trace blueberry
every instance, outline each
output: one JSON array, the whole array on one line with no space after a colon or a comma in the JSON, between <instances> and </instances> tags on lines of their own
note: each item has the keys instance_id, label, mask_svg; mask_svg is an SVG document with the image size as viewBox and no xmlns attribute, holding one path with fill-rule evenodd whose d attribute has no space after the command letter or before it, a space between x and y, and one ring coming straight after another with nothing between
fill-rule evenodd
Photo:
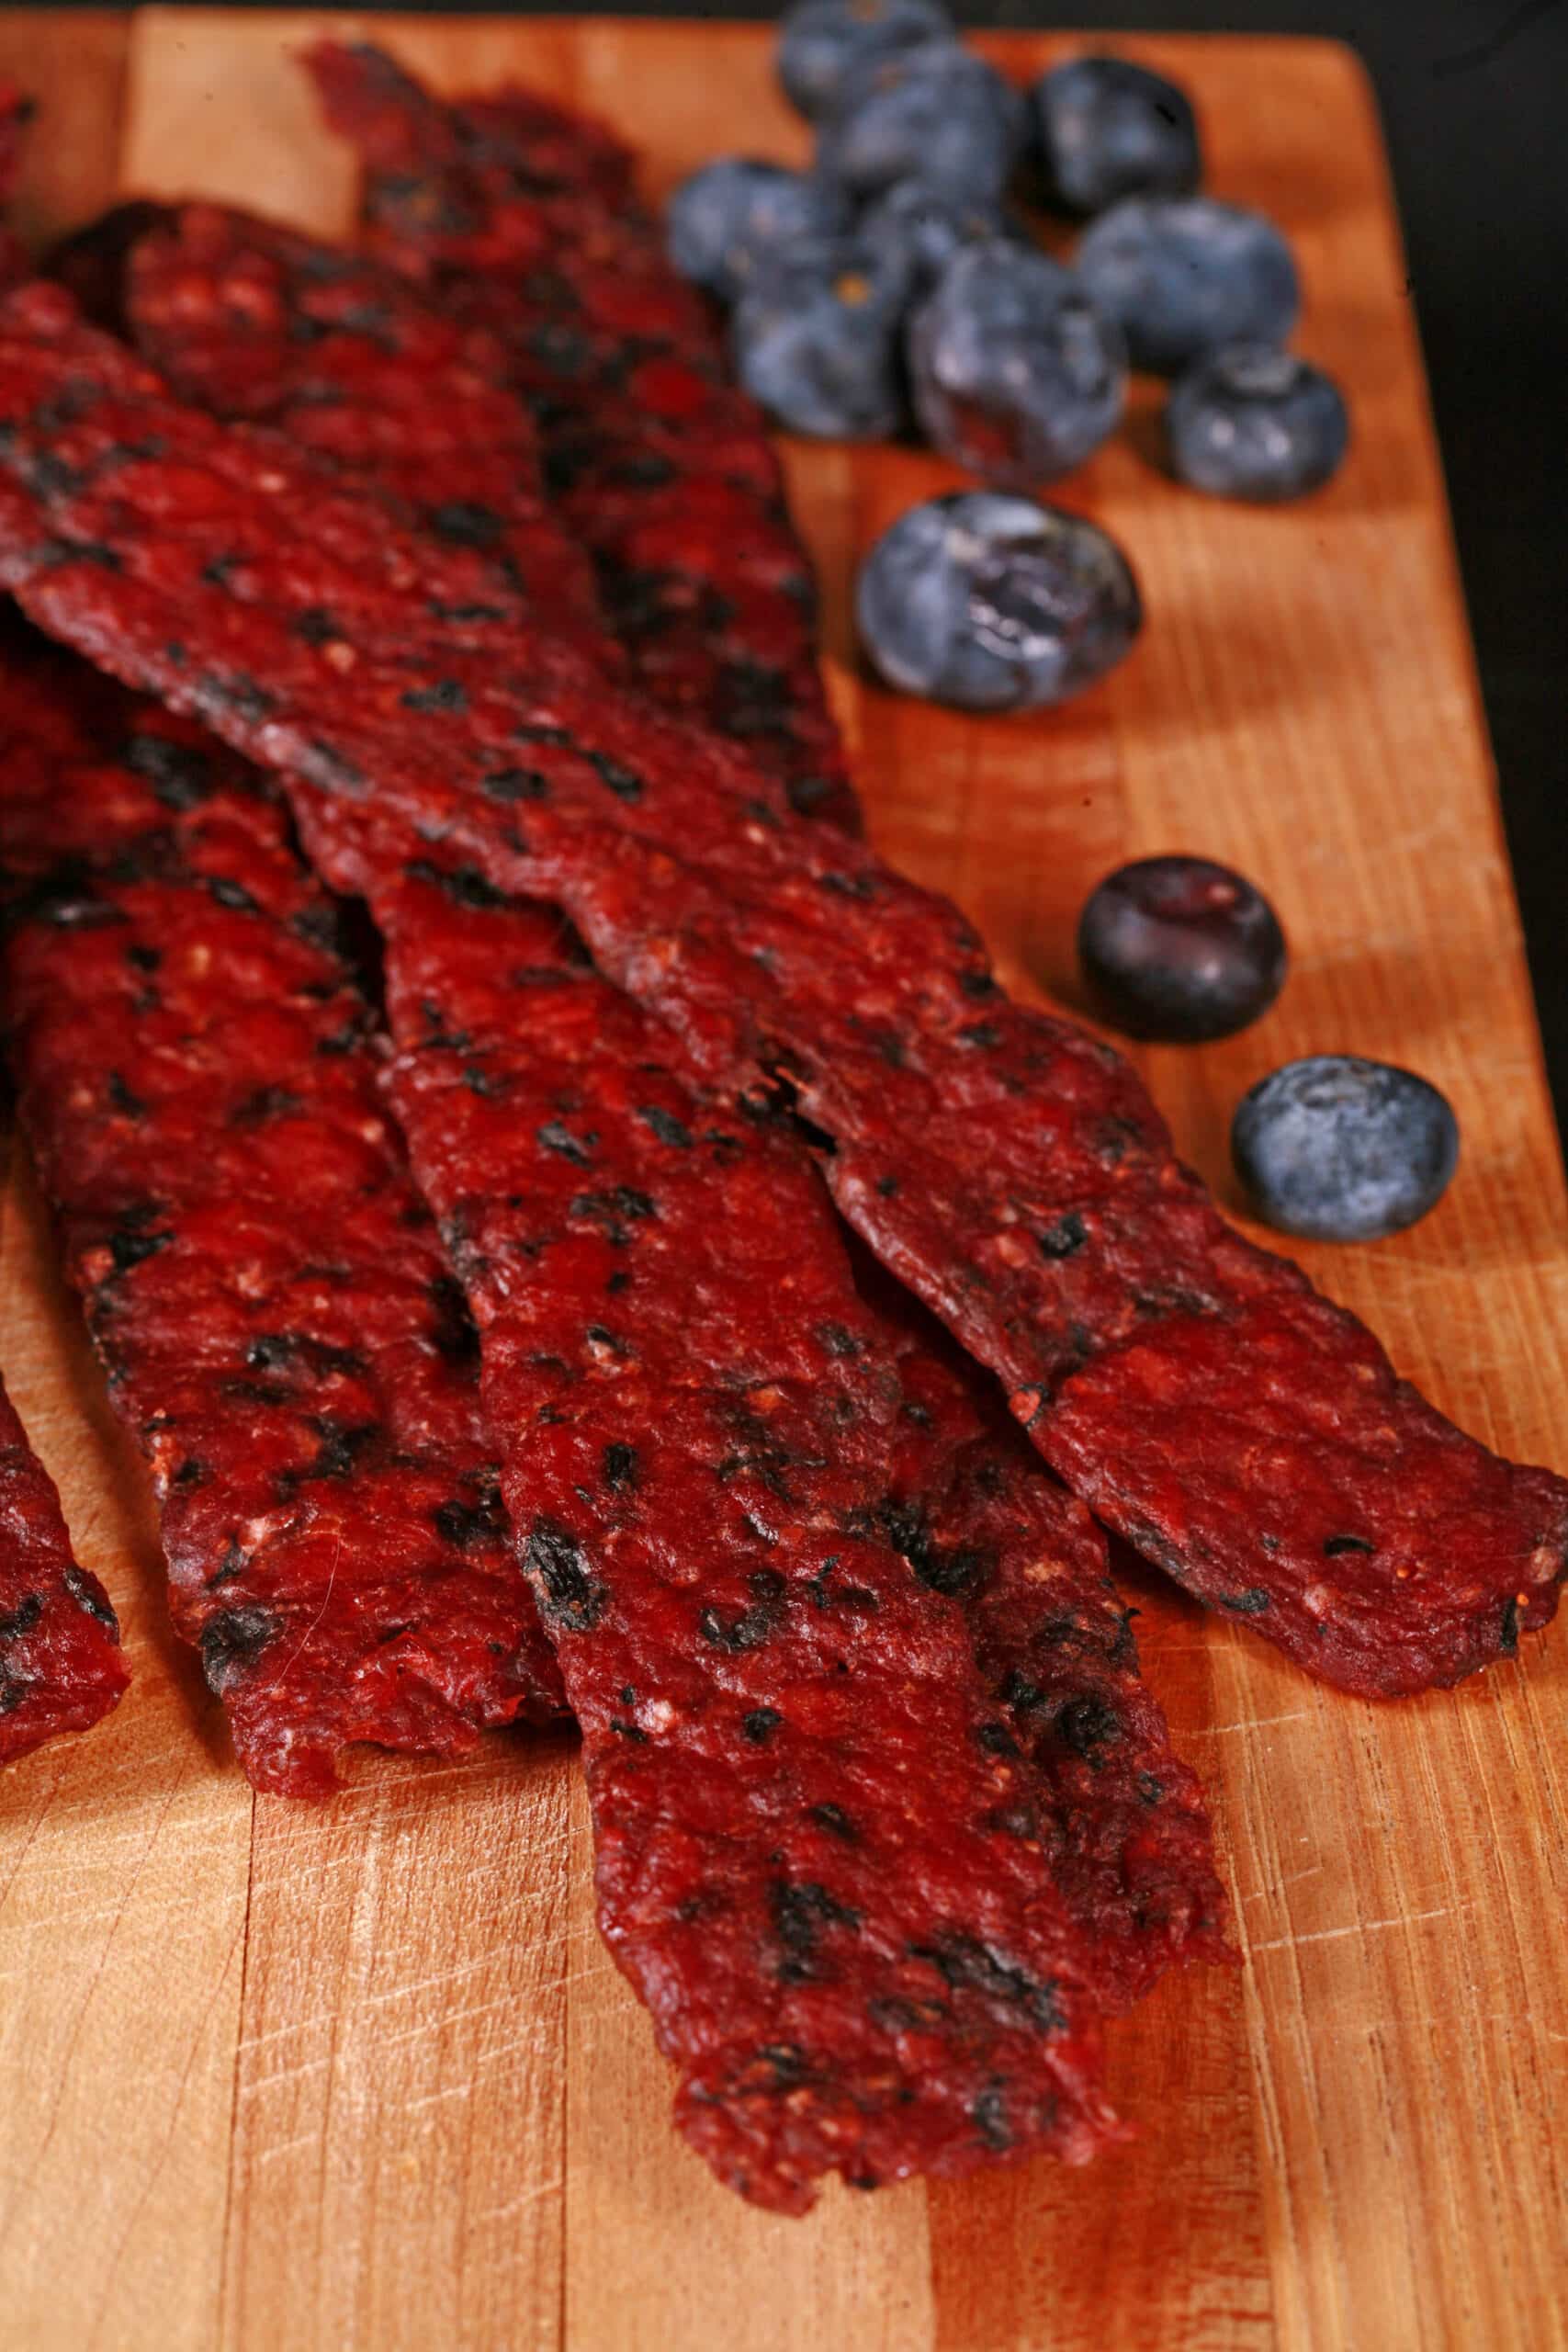
<instances>
[{"instance_id":1,"label":"blueberry","mask_svg":"<svg viewBox=\"0 0 1568 2352\"><path fill-rule=\"evenodd\" d=\"M1198 361L1174 387L1166 408L1166 429L1172 469L1182 481L1215 495L1277 503L1303 496L1326 483L1341 464L1348 443L1348 418L1344 398L1331 377L1273 344L1247 343L1231 345Z\"/></svg>"},{"instance_id":2,"label":"blueberry","mask_svg":"<svg viewBox=\"0 0 1568 2352\"><path fill-rule=\"evenodd\" d=\"M1013 489L1048 481L1077 466L1114 429L1123 410L1126 384L1125 349L1120 329L1101 318L1069 272L1037 250L995 240L958 253L910 321L908 347L914 409L926 436L940 452L991 481Z\"/></svg>"},{"instance_id":3,"label":"blueberry","mask_svg":"<svg viewBox=\"0 0 1568 2352\"><path fill-rule=\"evenodd\" d=\"M884 63L854 71L844 85L840 109L819 130L818 163L823 171L859 198L866 199L899 181L918 179L930 187L979 200L998 198L1011 174L1022 142L1025 116L1023 97L984 60L951 41L931 42Z\"/></svg>"},{"instance_id":4,"label":"blueberry","mask_svg":"<svg viewBox=\"0 0 1568 2352\"><path fill-rule=\"evenodd\" d=\"M983 491L948 494L910 509L879 538L862 565L857 586L857 616L868 654L891 685L963 708L1007 712L1058 703L1097 681L1126 653L1142 626L1141 602L1134 574L1120 548L1104 532L1084 519L1011 495Z\"/></svg>"},{"instance_id":5,"label":"blueberry","mask_svg":"<svg viewBox=\"0 0 1568 2352\"><path fill-rule=\"evenodd\" d=\"M1195 1042L1230 1035L1257 1019L1275 1000L1284 981L1287 959L1284 937L1271 906L1248 880L1223 865L1197 857L1168 855L1135 861L1111 873L1090 895L1080 916L1077 941L1080 967L1111 1021L1134 1035L1176 1042Z\"/></svg>"},{"instance_id":6,"label":"blueberry","mask_svg":"<svg viewBox=\"0 0 1568 2352\"><path fill-rule=\"evenodd\" d=\"M1115 56L1091 55L1073 59L1044 74L1032 89L1035 137L1045 190L1053 201L1080 215L1096 213L1129 196L1190 196L1201 178L1201 145L1191 103L1179 86L1144 67Z\"/></svg>"},{"instance_id":7,"label":"blueberry","mask_svg":"<svg viewBox=\"0 0 1568 2352\"><path fill-rule=\"evenodd\" d=\"M907 294L901 273L883 266L857 243L831 241L801 245L773 256L756 274L734 313L733 336L738 372L745 388L789 430L818 436L870 439L886 437L897 430L904 417L900 332Z\"/></svg>"},{"instance_id":8,"label":"blueberry","mask_svg":"<svg viewBox=\"0 0 1568 2352\"><path fill-rule=\"evenodd\" d=\"M1126 198L1096 220L1083 234L1076 268L1094 301L1122 325L1134 366L1174 374L1211 349L1236 342L1284 340L1299 309L1299 283L1290 247L1280 231L1263 216L1206 198Z\"/></svg>"},{"instance_id":9,"label":"blueberry","mask_svg":"<svg viewBox=\"0 0 1568 2352\"><path fill-rule=\"evenodd\" d=\"M848 75L872 62L883 62L928 41L953 37L953 19L938 0L799 0L782 18L776 67L784 91L800 112L814 119L834 110Z\"/></svg>"},{"instance_id":10,"label":"blueberry","mask_svg":"<svg viewBox=\"0 0 1568 2352\"><path fill-rule=\"evenodd\" d=\"M934 285L948 263L964 248L993 238L1021 240L1024 232L992 198L973 198L931 187L918 180L897 182L863 209L856 226L857 238L904 273L913 295L919 296Z\"/></svg>"},{"instance_id":11,"label":"blueberry","mask_svg":"<svg viewBox=\"0 0 1568 2352\"><path fill-rule=\"evenodd\" d=\"M1404 1229L1427 1214L1442 1196L1455 1170L1459 1151L1459 1126L1446 1097L1426 1080L1401 1068L1350 1056L1312 1057L1285 1065L1255 1085L1239 1104L1231 1130L1234 1163L1261 1217L1280 1230L1309 1238L1347 1241L1380 1238Z\"/></svg>"},{"instance_id":12,"label":"blueberry","mask_svg":"<svg viewBox=\"0 0 1568 2352\"><path fill-rule=\"evenodd\" d=\"M680 274L728 301L735 300L764 255L805 239L838 236L850 227L850 208L840 191L819 177L761 161L737 157L716 161L690 175L673 192L668 207L668 243L671 260Z\"/></svg>"}]
</instances>

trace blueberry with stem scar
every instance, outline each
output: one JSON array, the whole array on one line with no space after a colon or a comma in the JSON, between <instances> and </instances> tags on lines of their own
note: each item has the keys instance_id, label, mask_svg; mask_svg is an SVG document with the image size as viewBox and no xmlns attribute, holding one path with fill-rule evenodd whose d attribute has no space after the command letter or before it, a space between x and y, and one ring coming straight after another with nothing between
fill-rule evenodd
<instances>
[{"instance_id":1,"label":"blueberry with stem scar","mask_svg":"<svg viewBox=\"0 0 1568 2352\"><path fill-rule=\"evenodd\" d=\"M1264 503L1278 503L1303 497L1325 484L1338 469L1348 444L1348 420L1345 400L1331 377L1277 345L1236 344L1201 358L1176 383L1166 408L1166 432L1172 471L1186 484L1212 494Z\"/></svg>"},{"instance_id":2,"label":"blueberry with stem scar","mask_svg":"<svg viewBox=\"0 0 1568 2352\"><path fill-rule=\"evenodd\" d=\"M1167 855L1133 862L1102 879L1085 904L1077 934L1080 967L1097 1001L1110 1020L1132 1035L1171 1042L1199 1042L1230 1035L1256 1020L1274 1001L1283 984L1287 963L1284 936L1271 906L1249 881L1224 866L1196 856Z\"/></svg>"}]
</instances>

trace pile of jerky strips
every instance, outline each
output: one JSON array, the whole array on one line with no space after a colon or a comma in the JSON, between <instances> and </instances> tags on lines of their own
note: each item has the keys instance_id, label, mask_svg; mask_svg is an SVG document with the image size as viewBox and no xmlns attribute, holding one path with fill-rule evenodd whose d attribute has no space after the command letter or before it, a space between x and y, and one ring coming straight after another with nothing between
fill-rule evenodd
<instances>
[{"instance_id":1,"label":"pile of jerky strips","mask_svg":"<svg viewBox=\"0 0 1568 2352\"><path fill-rule=\"evenodd\" d=\"M1402 1383L1368 1331L1220 1219L1128 1067L1092 1037L1008 999L965 921L868 850L815 662L811 582L758 413L728 377L715 317L672 273L615 140L522 92L440 104L373 49L324 46L308 59L333 123L364 159L364 243L344 251L212 206L122 208L0 299L0 800L6 1043L19 1110L112 1396L151 1465L177 1628L197 1647L257 1788L320 1796L349 1742L451 1755L491 1726L576 1717L593 1807L601 1928L677 2070L679 2125L726 2181L765 2206L802 2211L826 2172L863 2185L1054 2153L1078 2161L1122 2135L1102 2092L1101 2028L1171 1967L1227 1951L1209 1820L1140 1671L1101 1528L1340 1688L1391 1696L1455 1680L1551 1615L1568 1548L1568 1487L1487 1453ZM108 1602L73 1563L52 1489L12 1424L0 1427L0 1755L96 1720L125 1684Z\"/></svg>"}]
</instances>

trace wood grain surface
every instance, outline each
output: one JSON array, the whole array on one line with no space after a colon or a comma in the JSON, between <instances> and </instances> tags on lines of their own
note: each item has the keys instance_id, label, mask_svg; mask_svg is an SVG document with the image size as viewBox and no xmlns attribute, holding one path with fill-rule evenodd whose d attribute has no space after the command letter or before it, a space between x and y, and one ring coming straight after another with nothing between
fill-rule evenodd
<instances>
[{"instance_id":1,"label":"wood grain surface","mask_svg":"<svg viewBox=\"0 0 1568 2352\"><path fill-rule=\"evenodd\" d=\"M1115 2034L1113 2088L1145 2136L1115 2161L860 2198L831 2192L805 2223L756 2215L719 2190L670 2132L666 2073L592 1929L588 1825L570 1743L502 1741L458 1768L369 1757L327 1809L252 1798L229 1756L220 1711L165 1629L147 1494L51 1271L46 1225L19 1153L5 1200L0 1343L11 1388L61 1486L80 1551L121 1607L136 1683L105 1726L14 1768L0 1791L0 2342L36 2352L343 2352L721 2346L734 2352L1240 2352L1545 2347L1568 2343L1568 2017L1562 1732L1568 1637L1552 1635L1457 1693L1382 1709L1328 1692L1152 1580L1136 1591L1147 1668L1214 1797L1247 1967L1170 1984ZM1348 382L1357 442L1341 480L1301 510L1259 514L1204 502L1161 479L1147 411L1065 490L1134 552L1152 616L1144 647L1110 685L1063 715L980 724L879 692L860 670L847 617L854 560L892 515L955 478L918 452L791 447L792 487L826 585L829 675L883 846L976 917L1013 979L1072 999L1071 921L1087 887L1123 855L1184 847L1236 863L1269 890L1292 935L1293 979L1268 1019L1225 1046L1145 1057L1183 1151L1229 1199L1224 1136L1239 1091L1290 1054L1349 1047L1409 1062L1450 1091L1465 1148L1450 1197L1416 1232L1373 1249L1303 1251L1315 1276L1378 1326L1400 1363L1465 1424L1522 1457L1568 1463L1564 1204L1396 232L1371 96L1351 57L1328 44L1225 39L1122 43L1189 81L1201 104L1218 192L1270 209L1296 239L1308 293L1302 345ZM332 232L352 218L350 163L320 130L290 52L321 16L150 8L131 17L0 12L0 66L44 99L23 215L39 236L86 216L115 189L218 195ZM396 17L355 20L449 88L520 75L605 112L648 150L656 187L717 151L800 153L758 28ZM1021 78L1064 51L1068 37L999 36L979 44Z\"/></svg>"}]
</instances>

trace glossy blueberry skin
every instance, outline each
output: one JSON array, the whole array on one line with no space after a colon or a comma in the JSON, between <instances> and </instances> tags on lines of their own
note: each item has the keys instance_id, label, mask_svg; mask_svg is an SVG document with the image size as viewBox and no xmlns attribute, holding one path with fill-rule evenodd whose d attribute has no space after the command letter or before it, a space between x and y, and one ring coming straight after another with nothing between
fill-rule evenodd
<instances>
[{"instance_id":1,"label":"glossy blueberry skin","mask_svg":"<svg viewBox=\"0 0 1568 2352\"><path fill-rule=\"evenodd\" d=\"M1459 1129L1451 1108L1439 1091L1406 1069L1350 1056L1322 1056L1286 1064L1253 1087L1237 1108L1231 1135L1235 1166L1259 1216L1280 1230L1303 1238L1337 1241L1375 1240L1406 1228L1427 1214L1444 1193L1458 1164Z\"/></svg>"},{"instance_id":2,"label":"glossy blueberry skin","mask_svg":"<svg viewBox=\"0 0 1568 2352\"><path fill-rule=\"evenodd\" d=\"M885 269L856 242L832 241L797 246L774 255L759 270L733 313L732 334L737 369L743 386L787 429L820 438L884 439L898 430L906 416L900 332L908 294L899 273Z\"/></svg>"},{"instance_id":3,"label":"glossy blueberry skin","mask_svg":"<svg viewBox=\"0 0 1568 2352\"><path fill-rule=\"evenodd\" d=\"M857 586L857 619L867 654L890 685L961 708L996 713L1056 705L1096 682L1127 653L1141 627L1142 608L1135 579L1120 548L1094 524L1012 495L979 490L940 497L906 512L876 542L862 565Z\"/></svg>"},{"instance_id":4,"label":"glossy blueberry skin","mask_svg":"<svg viewBox=\"0 0 1568 2352\"><path fill-rule=\"evenodd\" d=\"M776 65L786 96L801 113L813 120L835 111L848 76L935 40L953 39L955 28L948 10L936 0L799 0L782 18Z\"/></svg>"},{"instance_id":5,"label":"glossy blueberry skin","mask_svg":"<svg viewBox=\"0 0 1568 2352\"><path fill-rule=\"evenodd\" d=\"M804 240L842 235L851 226L851 209L840 190L818 177L761 161L734 156L716 161L692 175L674 190L666 211L669 256L681 275L728 302L736 300L766 255Z\"/></svg>"},{"instance_id":6,"label":"glossy blueberry skin","mask_svg":"<svg viewBox=\"0 0 1568 2352\"><path fill-rule=\"evenodd\" d=\"M1201 359L1177 382L1166 407L1166 431L1171 468L1181 481L1212 494L1268 503L1303 497L1325 484L1337 472L1348 447L1349 425L1346 401L1332 378L1275 345L1250 343L1230 345Z\"/></svg>"},{"instance_id":7,"label":"glossy blueberry skin","mask_svg":"<svg viewBox=\"0 0 1568 2352\"><path fill-rule=\"evenodd\" d=\"M867 201L897 182L914 179L933 189L976 201L998 201L1012 173L1023 142L1026 115L1023 96L978 56L951 41L928 43L884 64L858 70L846 80L838 111L818 130L818 168L859 200Z\"/></svg>"},{"instance_id":8,"label":"glossy blueberry skin","mask_svg":"<svg viewBox=\"0 0 1568 2352\"><path fill-rule=\"evenodd\" d=\"M974 199L935 189L918 180L897 182L863 209L856 224L856 237L892 266L902 271L915 298L929 292L954 256L969 246L998 239L1021 241L1025 232L994 198Z\"/></svg>"},{"instance_id":9,"label":"glossy blueberry skin","mask_svg":"<svg viewBox=\"0 0 1568 2352\"><path fill-rule=\"evenodd\" d=\"M1197 857L1168 855L1133 862L1105 877L1085 903L1077 934L1080 966L1097 1001L1111 1021L1132 1035L1170 1042L1199 1042L1230 1035L1252 1023L1273 1002L1283 984L1287 967L1286 943L1272 907L1247 879L1223 865Z\"/></svg>"},{"instance_id":10,"label":"glossy blueberry skin","mask_svg":"<svg viewBox=\"0 0 1568 2352\"><path fill-rule=\"evenodd\" d=\"M1211 350L1239 342L1281 343L1293 326L1300 305L1299 280L1291 249L1280 231L1261 215L1201 197L1125 199L1095 220L1082 236L1076 259L1077 272L1097 306L1122 323L1134 367L1177 374Z\"/></svg>"},{"instance_id":11,"label":"glossy blueberry skin","mask_svg":"<svg viewBox=\"0 0 1568 2352\"><path fill-rule=\"evenodd\" d=\"M1100 317L1072 274L1032 247L994 240L959 252L909 322L908 346L912 400L922 432L938 451L998 486L1021 490L1053 480L1082 462L1118 424L1124 408L1127 372L1124 341L1118 327Z\"/></svg>"},{"instance_id":12,"label":"glossy blueberry skin","mask_svg":"<svg viewBox=\"0 0 1568 2352\"><path fill-rule=\"evenodd\" d=\"M1041 77L1032 94L1036 151L1044 191L1052 202L1080 216L1097 213L1130 196L1189 196L1200 187L1202 166L1199 132L1191 105L1183 89L1147 69L1115 56L1092 55L1072 59Z\"/></svg>"}]
</instances>

